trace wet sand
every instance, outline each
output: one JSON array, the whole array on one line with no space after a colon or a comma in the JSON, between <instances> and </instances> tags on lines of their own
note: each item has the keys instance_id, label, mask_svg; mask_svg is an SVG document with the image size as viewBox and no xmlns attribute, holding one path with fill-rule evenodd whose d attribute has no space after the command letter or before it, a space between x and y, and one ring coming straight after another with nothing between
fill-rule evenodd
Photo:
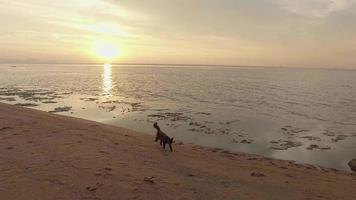
<instances>
[{"instance_id":1,"label":"wet sand","mask_svg":"<svg viewBox=\"0 0 356 200\"><path fill-rule=\"evenodd\" d=\"M126 129L102 124L81 119L62 116L51 113L0 103L0 199L149 199L251 199L356 199L356 174L316 166L295 164L291 161L276 160L249 154L228 152L223 150L184 144L174 143L174 153L162 150L159 144L153 142L155 136L143 134ZM146 132L155 133L153 128Z\"/></svg>"}]
</instances>

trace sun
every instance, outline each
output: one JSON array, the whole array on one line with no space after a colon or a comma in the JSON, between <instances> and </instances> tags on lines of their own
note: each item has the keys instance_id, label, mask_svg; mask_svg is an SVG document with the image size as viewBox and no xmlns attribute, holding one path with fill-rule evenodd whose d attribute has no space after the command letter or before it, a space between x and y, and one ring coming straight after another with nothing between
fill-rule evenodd
<instances>
[{"instance_id":1,"label":"sun","mask_svg":"<svg viewBox=\"0 0 356 200\"><path fill-rule=\"evenodd\" d=\"M114 43L108 42L97 42L94 46L94 51L98 57L104 60L104 61L108 61L112 60L116 58L120 55L120 50L118 45Z\"/></svg>"}]
</instances>

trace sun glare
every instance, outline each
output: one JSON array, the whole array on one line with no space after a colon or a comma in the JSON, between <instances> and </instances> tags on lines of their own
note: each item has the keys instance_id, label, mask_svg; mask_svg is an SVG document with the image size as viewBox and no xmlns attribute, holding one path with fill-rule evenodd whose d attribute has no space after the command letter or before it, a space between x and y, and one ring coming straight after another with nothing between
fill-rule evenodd
<instances>
[{"instance_id":1,"label":"sun glare","mask_svg":"<svg viewBox=\"0 0 356 200\"><path fill-rule=\"evenodd\" d=\"M104 63L102 77L103 82L102 84L103 94L106 95L110 95L110 92L112 88L111 70L111 64L107 63L105 65Z\"/></svg>"},{"instance_id":2,"label":"sun glare","mask_svg":"<svg viewBox=\"0 0 356 200\"><path fill-rule=\"evenodd\" d=\"M120 51L118 45L114 44L115 43L105 42L99 42L94 45L94 50L96 54L96 55L105 61L109 61L113 59L118 57L120 55Z\"/></svg>"}]
</instances>

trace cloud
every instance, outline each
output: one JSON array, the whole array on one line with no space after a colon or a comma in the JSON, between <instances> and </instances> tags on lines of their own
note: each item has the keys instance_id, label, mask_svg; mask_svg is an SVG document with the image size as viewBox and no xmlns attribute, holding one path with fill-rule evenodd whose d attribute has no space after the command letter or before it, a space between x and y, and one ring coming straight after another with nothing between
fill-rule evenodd
<instances>
[{"instance_id":1,"label":"cloud","mask_svg":"<svg viewBox=\"0 0 356 200\"><path fill-rule=\"evenodd\" d=\"M280 5L286 10L296 14L308 17L312 17L323 18L328 17L330 14L344 10L355 4L356 0L279 0L278 3Z\"/></svg>"},{"instance_id":2,"label":"cloud","mask_svg":"<svg viewBox=\"0 0 356 200\"><path fill-rule=\"evenodd\" d=\"M334 51L344 51L354 49L355 45L350 43L351 39L356 33L356 27L352 25L356 19L356 9L355 0L203 0L64 0L60 1L50 0L0 0L0 50L3 58L13 58L25 56L28 58L49 57L54 60L61 60L81 58L90 58L90 46L93 41L104 38L112 40L119 43L132 61L139 63L141 58L145 58L144 62L211 63L266 65L280 64L307 65L311 62L308 56L320 52L321 57L313 58L314 62L323 64L323 55L333 55ZM351 63L355 63L353 56L348 54L344 58Z\"/></svg>"}]
</instances>

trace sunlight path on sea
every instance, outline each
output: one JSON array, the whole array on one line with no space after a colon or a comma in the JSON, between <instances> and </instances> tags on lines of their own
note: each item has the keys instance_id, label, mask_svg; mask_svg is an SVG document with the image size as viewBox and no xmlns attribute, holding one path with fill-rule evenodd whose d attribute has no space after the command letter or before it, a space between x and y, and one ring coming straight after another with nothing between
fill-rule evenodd
<instances>
[{"instance_id":1,"label":"sunlight path on sea","mask_svg":"<svg viewBox=\"0 0 356 200\"><path fill-rule=\"evenodd\" d=\"M103 95L110 95L111 93L112 86L111 69L111 64L107 63L103 65L102 81L102 85Z\"/></svg>"}]
</instances>

